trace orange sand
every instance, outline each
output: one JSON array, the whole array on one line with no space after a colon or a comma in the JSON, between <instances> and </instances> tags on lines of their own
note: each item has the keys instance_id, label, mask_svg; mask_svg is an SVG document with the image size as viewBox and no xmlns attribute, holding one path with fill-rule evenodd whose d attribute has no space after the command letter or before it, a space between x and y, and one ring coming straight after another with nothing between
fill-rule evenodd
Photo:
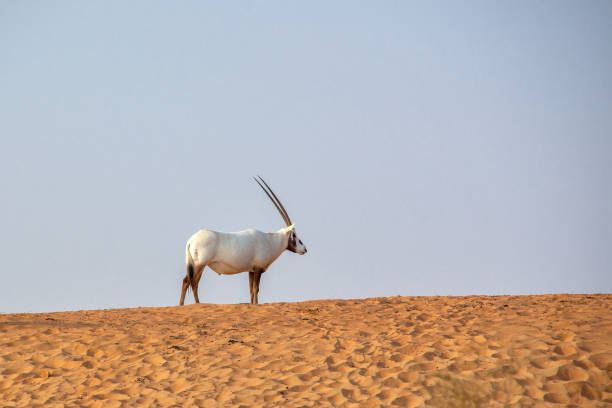
<instances>
[{"instance_id":1,"label":"orange sand","mask_svg":"<svg viewBox=\"0 0 612 408\"><path fill-rule=\"evenodd\" d=\"M124 309L35 314L0 314L0 406L85 406L92 407L139 406L399 406L482 407L509 406L612 406L612 295L545 295L537 296L401 297L355 300L333 300L257 305L192 305L181 307Z\"/></svg>"}]
</instances>

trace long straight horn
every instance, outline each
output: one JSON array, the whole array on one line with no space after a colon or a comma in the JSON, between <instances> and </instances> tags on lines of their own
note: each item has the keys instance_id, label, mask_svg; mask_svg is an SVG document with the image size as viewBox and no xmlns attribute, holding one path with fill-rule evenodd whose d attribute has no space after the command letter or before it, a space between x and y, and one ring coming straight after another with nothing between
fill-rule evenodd
<instances>
[{"instance_id":1,"label":"long straight horn","mask_svg":"<svg viewBox=\"0 0 612 408\"><path fill-rule=\"evenodd\" d=\"M266 182L259 176L259 180L255 176L254 179L264 191L266 193L277 209L285 222L287 226L291 226L292 224L287 212L282 204L278 198ZM259 181L260 179L268 189L266 189Z\"/></svg>"},{"instance_id":2,"label":"long straight horn","mask_svg":"<svg viewBox=\"0 0 612 408\"><path fill-rule=\"evenodd\" d=\"M266 182L261 176L258 176L259 178L264 184L268 189L275 199L281 208L287 219L288 225L289 227L292 223L288 214L288 213L280 200L275 194L268 184Z\"/></svg>"}]
</instances>

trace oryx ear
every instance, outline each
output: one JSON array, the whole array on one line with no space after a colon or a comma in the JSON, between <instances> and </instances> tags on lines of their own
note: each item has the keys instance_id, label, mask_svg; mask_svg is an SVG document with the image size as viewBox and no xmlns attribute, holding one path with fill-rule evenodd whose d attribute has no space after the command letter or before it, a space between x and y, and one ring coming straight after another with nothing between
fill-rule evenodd
<instances>
[{"instance_id":1,"label":"oryx ear","mask_svg":"<svg viewBox=\"0 0 612 408\"><path fill-rule=\"evenodd\" d=\"M286 228L286 231L293 231L295 228L295 224L292 224Z\"/></svg>"}]
</instances>

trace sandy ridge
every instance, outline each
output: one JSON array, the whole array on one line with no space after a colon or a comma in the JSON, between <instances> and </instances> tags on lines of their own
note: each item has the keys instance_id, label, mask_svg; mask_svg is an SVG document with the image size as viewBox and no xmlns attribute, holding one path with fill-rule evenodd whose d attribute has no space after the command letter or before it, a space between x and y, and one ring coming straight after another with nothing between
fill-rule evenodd
<instances>
[{"instance_id":1,"label":"sandy ridge","mask_svg":"<svg viewBox=\"0 0 612 408\"><path fill-rule=\"evenodd\" d=\"M0 314L0 400L3 406L72 406L103 407L144 405L183 406L444 406L612 406L612 295L545 295L535 296L400 297L353 300L328 300L258 305L193 305L182 307L125 309L33 314Z\"/></svg>"}]
</instances>

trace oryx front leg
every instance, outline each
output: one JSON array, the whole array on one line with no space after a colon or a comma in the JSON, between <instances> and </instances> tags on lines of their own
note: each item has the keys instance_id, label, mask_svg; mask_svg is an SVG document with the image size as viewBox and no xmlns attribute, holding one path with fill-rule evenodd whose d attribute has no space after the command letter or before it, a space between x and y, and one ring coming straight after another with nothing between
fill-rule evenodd
<instances>
[{"instance_id":1,"label":"oryx front leg","mask_svg":"<svg viewBox=\"0 0 612 408\"><path fill-rule=\"evenodd\" d=\"M250 296L250 304L258 304L258 296L260 280L262 271L253 271L249 273Z\"/></svg>"},{"instance_id":2,"label":"oryx front leg","mask_svg":"<svg viewBox=\"0 0 612 408\"><path fill-rule=\"evenodd\" d=\"M258 298L259 288L261 276L263 272L257 272L255 275L255 291L254 289L255 297L255 304L258 304Z\"/></svg>"},{"instance_id":3,"label":"oryx front leg","mask_svg":"<svg viewBox=\"0 0 612 408\"><path fill-rule=\"evenodd\" d=\"M250 304L253 304L254 298L254 272L249 272L249 281L250 299Z\"/></svg>"}]
</instances>

